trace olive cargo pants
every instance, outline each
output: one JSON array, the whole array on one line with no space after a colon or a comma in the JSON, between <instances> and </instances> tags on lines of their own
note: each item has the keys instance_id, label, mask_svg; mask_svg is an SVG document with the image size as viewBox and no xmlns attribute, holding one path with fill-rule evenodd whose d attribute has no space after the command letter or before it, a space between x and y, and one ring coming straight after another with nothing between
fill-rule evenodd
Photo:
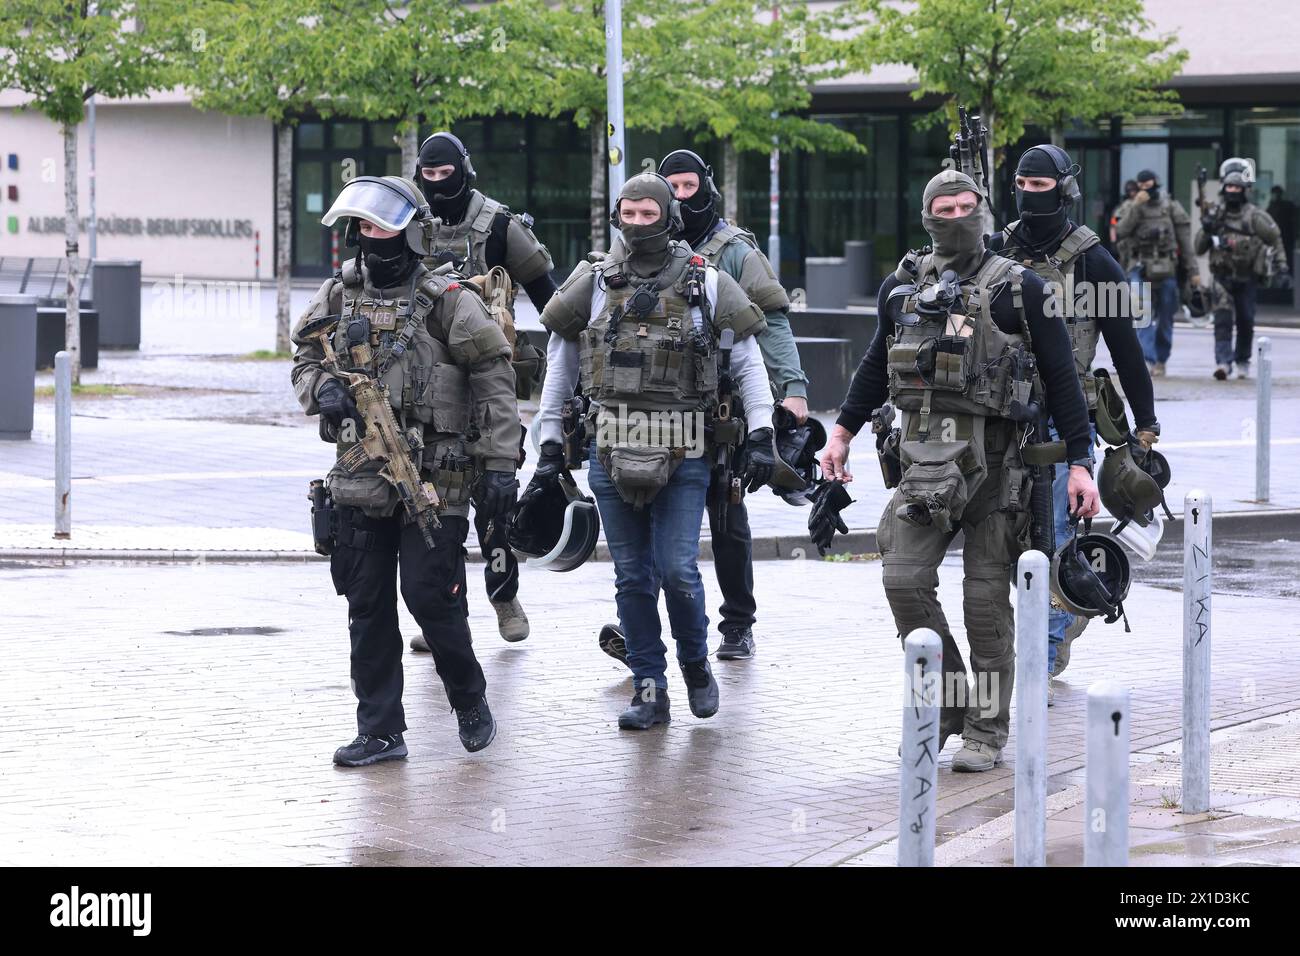
<instances>
[{"instance_id":1,"label":"olive cargo pants","mask_svg":"<svg viewBox=\"0 0 1300 956\"><path fill-rule=\"evenodd\" d=\"M943 532L934 526L919 527L895 516L902 501L897 491L887 505L877 530L882 559L884 588L901 640L915 628L928 627L942 638L943 697L941 711L941 733L960 733L964 738L1002 748L1008 739L1010 703L1014 679L1014 624L1010 593L1015 563L1024 549L1029 513L1000 510L1005 495L1003 459L1015 438L1009 422L989 419L986 437L987 476L971 495L959 524L966 537L963 552L963 612L970 653L973 687L937 596L938 568L958 528ZM1027 488L1020 499L1028 502Z\"/></svg>"}]
</instances>

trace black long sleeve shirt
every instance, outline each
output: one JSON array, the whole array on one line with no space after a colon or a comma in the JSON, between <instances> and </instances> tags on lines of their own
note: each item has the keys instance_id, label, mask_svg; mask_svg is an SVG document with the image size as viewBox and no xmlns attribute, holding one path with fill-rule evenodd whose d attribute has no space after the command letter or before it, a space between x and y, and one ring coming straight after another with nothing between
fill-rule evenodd
<instances>
[{"instance_id":1,"label":"black long sleeve shirt","mask_svg":"<svg viewBox=\"0 0 1300 956\"><path fill-rule=\"evenodd\" d=\"M1133 412L1136 427L1140 429L1156 423L1152 381L1133 324L1132 310L1128 306L1128 279L1119 263L1100 245L1095 245L1084 252L1074 263L1074 294L1078 303L1085 294L1086 283L1113 283L1115 288L1123 290L1119 295L1096 294L1091 296L1098 327L1109 351L1124 393ZM1003 235L999 232L987 242L992 251L1019 259L1014 248L1003 251ZM1084 311L1080 306L1074 314L1083 315Z\"/></svg>"},{"instance_id":2,"label":"black long sleeve shirt","mask_svg":"<svg viewBox=\"0 0 1300 956\"><path fill-rule=\"evenodd\" d=\"M489 235L484 248L484 257L489 269L498 266L506 266L507 232L509 224L509 216L502 213L494 217ZM545 272L536 278L523 284L523 288L532 303L540 314L556 291L557 287L549 272Z\"/></svg>"},{"instance_id":3,"label":"black long sleeve shirt","mask_svg":"<svg viewBox=\"0 0 1300 956\"><path fill-rule=\"evenodd\" d=\"M1028 270L1023 274L1022 299L1032 347L1046 394L1047 407L1058 432L1067 445L1067 458L1072 461L1089 457L1092 443L1087 407L1075 368L1070 340L1063 322L1058 318L1045 315L1043 306L1047 296L1043 280ZM852 380L836 423L857 435L873 411L888 400L888 387L886 339L894 332L895 324L886 307L889 293L900 284L896 275L891 275L882 285L878 295L878 321L875 335ZM1010 284L1005 282L991 300L992 321L1005 333L1020 332L1020 318L1014 306Z\"/></svg>"}]
</instances>

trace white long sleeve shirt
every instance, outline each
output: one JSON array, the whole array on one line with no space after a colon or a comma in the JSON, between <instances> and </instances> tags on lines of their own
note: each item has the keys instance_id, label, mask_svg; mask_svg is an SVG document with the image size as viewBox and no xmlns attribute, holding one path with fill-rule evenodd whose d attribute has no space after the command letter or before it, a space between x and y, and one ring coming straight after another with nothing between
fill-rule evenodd
<instances>
[{"instance_id":1,"label":"white long sleeve shirt","mask_svg":"<svg viewBox=\"0 0 1300 956\"><path fill-rule=\"evenodd\" d=\"M549 337L547 353L547 370L538 414L535 422L540 442L563 442L561 422L563 403L573 396L580 375L580 353L577 341L568 341L553 333ZM734 344L731 354L731 373L742 402L748 431L772 427L773 398L765 365L755 337L750 336ZM717 297L717 271L710 267L706 273L705 294L712 307ZM597 281L594 288L590 315L598 315L604 304L605 293ZM702 325L701 311L697 308L690 313L697 328Z\"/></svg>"}]
</instances>

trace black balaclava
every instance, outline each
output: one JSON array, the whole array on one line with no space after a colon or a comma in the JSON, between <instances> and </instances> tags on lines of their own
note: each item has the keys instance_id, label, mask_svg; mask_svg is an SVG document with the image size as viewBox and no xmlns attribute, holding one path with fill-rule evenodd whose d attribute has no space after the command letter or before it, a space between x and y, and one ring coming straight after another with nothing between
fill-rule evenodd
<instances>
[{"instance_id":1,"label":"black balaclava","mask_svg":"<svg viewBox=\"0 0 1300 956\"><path fill-rule=\"evenodd\" d=\"M659 173L664 176L680 173L695 173L699 179L699 188L693 196L681 202L682 219L684 224L681 238L694 248L703 242L718 220L710 169L702 163L697 155L688 150L677 150L665 157L659 168Z\"/></svg>"},{"instance_id":2,"label":"black balaclava","mask_svg":"<svg viewBox=\"0 0 1300 956\"><path fill-rule=\"evenodd\" d=\"M1225 188L1223 194L1225 205L1231 210L1235 211L1240 209L1244 204L1246 200L1246 192L1244 188L1236 191L1230 191Z\"/></svg>"},{"instance_id":3,"label":"black balaclava","mask_svg":"<svg viewBox=\"0 0 1300 956\"><path fill-rule=\"evenodd\" d=\"M985 249L980 208L984 200L973 180L966 174L953 170L944 170L929 181L923 193L922 224L932 240L934 269L939 274L948 269L954 270L960 278L967 278L977 272L985 257ZM970 215L950 219L932 215L930 210L933 199L940 196L954 196L964 191L974 192L979 200L975 209Z\"/></svg>"},{"instance_id":4,"label":"black balaclava","mask_svg":"<svg viewBox=\"0 0 1300 956\"><path fill-rule=\"evenodd\" d=\"M1026 191L1017 186L1015 190L1020 219L1016 237L1034 248L1045 246L1063 237L1069 227L1068 215L1070 202L1062 194L1060 180L1071 173L1073 166L1067 153L1055 147L1037 146L1025 152L1021 157L1015 172L1016 176L1049 178L1057 180L1057 186L1041 193Z\"/></svg>"},{"instance_id":5,"label":"black balaclava","mask_svg":"<svg viewBox=\"0 0 1300 956\"><path fill-rule=\"evenodd\" d=\"M1153 171L1145 169L1137 173L1136 180L1141 190L1141 183L1147 181L1153 181L1154 185L1150 189L1146 190L1151 201L1156 201L1159 197L1159 179Z\"/></svg>"},{"instance_id":6,"label":"black balaclava","mask_svg":"<svg viewBox=\"0 0 1300 956\"><path fill-rule=\"evenodd\" d=\"M472 187L465 170L465 158L457 143L447 136L435 134L425 141L420 150L414 179L419 183L434 215L450 225L460 222L463 218L471 196ZM447 178L436 182L425 179L420 172L421 168L452 164L456 170Z\"/></svg>"},{"instance_id":7,"label":"black balaclava","mask_svg":"<svg viewBox=\"0 0 1300 956\"><path fill-rule=\"evenodd\" d=\"M409 246L405 233L400 232L395 236L382 239L372 238L358 233L359 256L365 264L367 276L372 286L378 289L388 288L399 284L409 277L419 260Z\"/></svg>"}]
</instances>

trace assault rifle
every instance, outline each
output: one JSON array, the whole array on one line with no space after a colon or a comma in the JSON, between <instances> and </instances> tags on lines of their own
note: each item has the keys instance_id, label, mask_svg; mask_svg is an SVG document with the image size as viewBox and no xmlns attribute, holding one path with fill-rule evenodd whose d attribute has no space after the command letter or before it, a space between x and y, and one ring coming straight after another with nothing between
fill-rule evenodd
<instances>
[{"instance_id":1,"label":"assault rifle","mask_svg":"<svg viewBox=\"0 0 1300 956\"><path fill-rule=\"evenodd\" d=\"M324 354L323 369L343 381L348 388L364 421L364 432L354 446L339 459L339 463L346 471L354 471L367 460L383 462L379 474L395 488L408 517L416 524L428 548L432 551L436 546L432 531L441 526L437 514L443 506L432 484L419 478L419 462L423 447L422 440L403 431L396 421L386 388L365 372L344 370L329 339L340 317L324 316L306 324L297 335L302 340L317 339Z\"/></svg>"},{"instance_id":2,"label":"assault rifle","mask_svg":"<svg viewBox=\"0 0 1300 956\"><path fill-rule=\"evenodd\" d=\"M982 125L978 114L969 114L965 107L958 106L958 131L950 148L950 157L955 168L969 176L976 184L986 203L988 199L988 182L991 171L991 163L988 153L988 129Z\"/></svg>"},{"instance_id":3,"label":"assault rifle","mask_svg":"<svg viewBox=\"0 0 1300 956\"><path fill-rule=\"evenodd\" d=\"M715 450L712 487L716 489L716 500L712 503L717 510L717 526L719 534L726 531L729 506L741 501L741 480L735 469L736 451L742 437L743 421L732 414L734 402L734 383L730 373L731 354L735 339L734 329L724 328L719 335L719 360L717 404L712 427L712 438Z\"/></svg>"}]
</instances>

